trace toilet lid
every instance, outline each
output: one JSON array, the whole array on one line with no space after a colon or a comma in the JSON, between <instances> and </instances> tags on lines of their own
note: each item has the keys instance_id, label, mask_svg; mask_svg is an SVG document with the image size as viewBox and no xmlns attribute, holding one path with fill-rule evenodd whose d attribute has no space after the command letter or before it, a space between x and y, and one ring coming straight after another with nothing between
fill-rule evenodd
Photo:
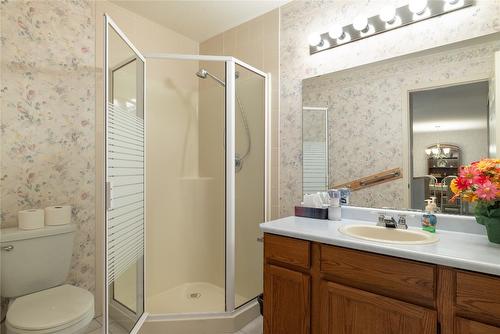
<instances>
[{"instance_id":1,"label":"toilet lid","mask_svg":"<svg viewBox=\"0 0 500 334\"><path fill-rule=\"evenodd\" d=\"M7 321L9 325L15 328L27 330L40 330L53 328L70 326L78 322L88 314L93 311L94 305L94 299L92 294L87 290L69 285L64 285L53 288L17 298L8 309L7 316Z\"/></svg>"}]
</instances>

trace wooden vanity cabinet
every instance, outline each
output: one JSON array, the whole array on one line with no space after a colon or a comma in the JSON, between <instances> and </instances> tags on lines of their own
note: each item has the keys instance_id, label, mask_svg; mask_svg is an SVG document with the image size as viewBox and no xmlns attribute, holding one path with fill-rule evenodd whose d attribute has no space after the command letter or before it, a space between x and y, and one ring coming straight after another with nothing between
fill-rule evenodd
<instances>
[{"instance_id":1,"label":"wooden vanity cabinet","mask_svg":"<svg viewBox=\"0 0 500 334\"><path fill-rule=\"evenodd\" d=\"M304 334L309 333L310 317L310 275L272 265L267 265L265 271L266 273L264 281L264 293L267 299L265 303L264 314L265 321L264 325L266 333L287 334L291 333Z\"/></svg>"},{"instance_id":2,"label":"wooden vanity cabinet","mask_svg":"<svg viewBox=\"0 0 500 334\"><path fill-rule=\"evenodd\" d=\"M500 277L481 274L403 259L265 233L264 241L264 334L456 334L500 334Z\"/></svg>"},{"instance_id":3,"label":"wooden vanity cabinet","mask_svg":"<svg viewBox=\"0 0 500 334\"><path fill-rule=\"evenodd\" d=\"M264 239L264 255L265 259L264 270L264 293L265 297L264 316L264 333L283 334L310 334L310 314L311 286L309 270L310 266L310 242L308 241L265 234Z\"/></svg>"}]
</instances>

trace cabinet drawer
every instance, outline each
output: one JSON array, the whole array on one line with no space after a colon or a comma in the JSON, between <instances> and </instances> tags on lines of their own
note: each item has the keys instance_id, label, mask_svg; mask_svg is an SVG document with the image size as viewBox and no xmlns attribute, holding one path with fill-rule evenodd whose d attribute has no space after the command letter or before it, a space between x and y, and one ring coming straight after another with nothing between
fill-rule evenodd
<instances>
[{"instance_id":1,"label":"cabinet drawer","mask_svg":"<svg viewBox=\"0 0 500 334\"><path fill-rule=\"evenodd\" d=\"M264 234L264 254L266 261L276 261L281 263L288 264L307 269L310 267L310 242L303 240L269 234Z\"/></svg>"},{"instance_id":2,"label":"cabinet drawer","mask_svg":"<svg viewBox=\"0 0 500 334\"><path fill-rule=\"evenodd\" d=\"M500 334L500 328L481 323L459 317L455 317L455 329L454 333L459 334Z\"/></svg>"},{"instance_id":3,"label":"cabinet drawer","mask_svg":"<svg viewBox=\"0 0 500 334\"><path fill-rule=\"evenodd\" d=\"M485 321L500 325L500 278L486 275L457 271L456 282L456 299L457 312L471 318Z\"/></svg>"},{"instance_id":4,"label":"cabinet drawer","mask_svg":"<svg viewBox=\"0 0 500 334\"><path fill-rule=\"evenodd\" d=\"M339 283L375 293L429 307L434 307L436 283L436 266L412 261L394 258L377 254L373 254L339 247L322 245L321 250L321 272L326 275L328 279Z\"/></svg>"}]
</instances>

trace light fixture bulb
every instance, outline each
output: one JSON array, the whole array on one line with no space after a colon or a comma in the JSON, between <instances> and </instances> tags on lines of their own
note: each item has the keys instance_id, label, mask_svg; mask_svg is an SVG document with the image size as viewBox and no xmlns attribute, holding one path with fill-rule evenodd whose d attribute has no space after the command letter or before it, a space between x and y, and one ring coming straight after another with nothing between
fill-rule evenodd
<instances>
[{"instance_id":1,"label":"light fixture bulb","mask_svg":"<svg viewBox=\"0 0 500 334\"><path fill-rule=\"evenodd\" d=\"M450 153L450 148L449 147L445 147L444 149L443 147L443 152L446 156L447 155Z\"/></svg>"},{"instance_id":2,"label":"light fixture bulb","mask_svg":"<svg viewBox=\"0 0 500 334\"><path fill-rule=\"evenodd\" d=\"M367 31L368 24L368 20L366 16L358 15L353 21L353 25L354 29L358 31L365 32Z\"/></svg>"},{"instance_id":3,"label":"light fixture bulb","mask_svg":"<svg viewBox=\"0 0 500 334\"><path fill-rule=\"evenodd\" d=\"M333 39L343 39L345 36L345 34L342 27L339 25L334 25L332 26L331 26L330 30L328 33L329 37Z\"/></svg>"},{"instance_id":4,"label":"light fixture bulb","mask_svg":"<svg viewBox=\"0 0 500 334\"><path fill-rule=\"evenodd\" d=\"M431 149L432 154L436 155L438 154L440 150L440 149L436 147Z\"/></svg>"},{"instance_id":5,"label":"light fixture bulb","mask_svg":"<svg viewBox=\"0 0 500 334\"><path fill-rule=\"evenodd\" d=\"M454 10L464 6L464 0L442 0L445 2L444 6L444 10L447 11Z\"/></svg>"},{"instance_id":6,"label":"light fixture bulb","mask_svg":"<svg viewBox=\"0 0 500 334\"><path fill-rule=\"evenodd\" d=\"M432 152L431 149L427 148L429 149L425 149L425 153L428 155L431 155Z\"/></svg>"},{"instance_id":7,"label":"light fixture bulb","mask_svg":"<svg viewBox=\"0 0 500 334\"><path fill-rule=\"evenodd\" d=\"M382 7L381 13L380 11L379 17L383 22L390 23L394 22L394 21L396 17L396 8L393 6L387 6L383 8Z\"/></svg>"},{"instance_id":8,"label":"light fixture bulb","mask_svg":"<svg viewBox=\"0 0 500 334\"><path fill-rule=\"evenodd\" d=\"M320 34L318 33L313 33L309 35L308 40L310 45L313 46L320 46L322 43L322 39Z\"/></svg>"},{"instance_id":9,"label":"light fixture bulb","mask_svg":"<svg viewBox=\"0 0 500 334\"><path fill-rule=\"evenodd\" d=\"M427 8L427 5L428 1L426 0L410 0L409 3L409 10L413 13L419 15L423 14Z\"/></svg>"}]
</instances>

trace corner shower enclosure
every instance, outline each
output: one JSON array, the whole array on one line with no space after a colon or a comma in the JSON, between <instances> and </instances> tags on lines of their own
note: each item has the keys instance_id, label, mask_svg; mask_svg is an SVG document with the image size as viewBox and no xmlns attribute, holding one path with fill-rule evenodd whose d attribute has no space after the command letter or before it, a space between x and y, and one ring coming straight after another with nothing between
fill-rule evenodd
<instances>
[{"instance_id":1,"label":"corner shower enclosure","mask_svg":"<svg viewBox=\"0 0 500 334\"><path fill-rule=\"evenodd\" d=\"M173 319L204 315L217 317L233 314L238 308L251 302L262 292L262 247L258 225L267 219L269 208L268 142L269 138L269 75L233 57L219 56L163 54L158 53L142 55L109 16L105 16L105 72L106 191L105 328L112 320L129 331L135 331L148 315L156 319Z\"/></svg>"}]
</instances>

